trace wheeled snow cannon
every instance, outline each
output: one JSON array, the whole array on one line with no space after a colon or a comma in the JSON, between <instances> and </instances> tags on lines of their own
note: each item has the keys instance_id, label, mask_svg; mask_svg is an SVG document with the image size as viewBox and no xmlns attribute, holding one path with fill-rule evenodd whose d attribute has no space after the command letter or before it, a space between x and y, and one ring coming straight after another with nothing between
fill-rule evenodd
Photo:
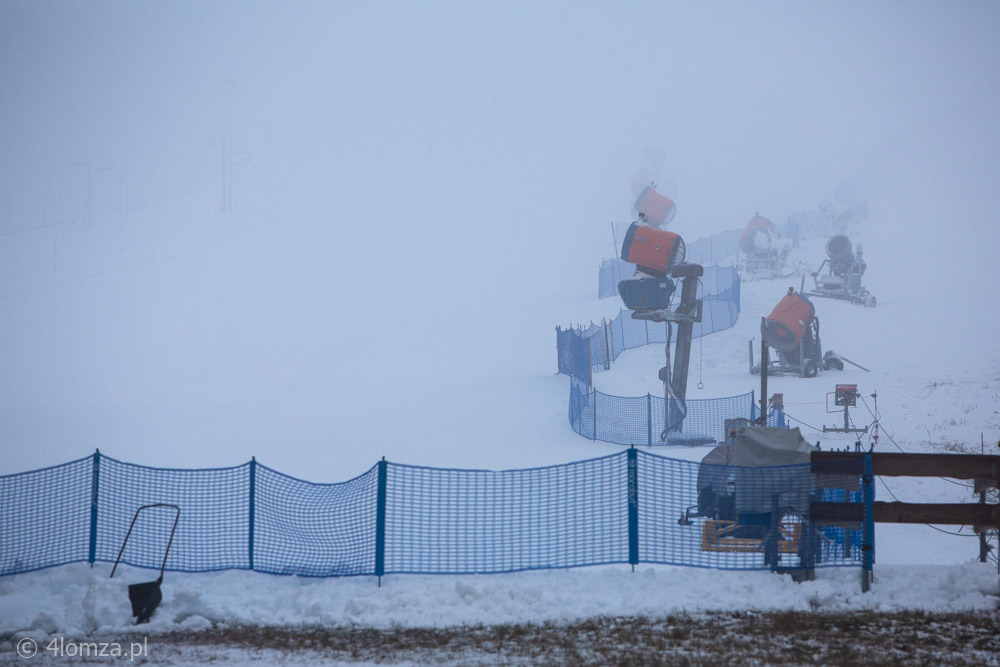
<instances>
[{"instance_id":1,"label":"wheeled snow cannon","mask_svg":"<svg viewBox=\"0 0 1000 667\"><path fill-rule=\"evenodd\" d=\"M693 323L701 321L701 302L697 297L698 279L705 273L702 265L684 263L685 246L682 238L675 233L634 222L630 227L623 241L621 256L623 260L637 265L633 278L619 281L618 289L625 306L632 311L632 319L667 323L666 365L660 370L660 378L663 382L666 407L660 441L666 441L670 432L680 432L686 411L685 400L693 327ZM670 370L670 342L672 335L672 322L678 326L672 374ZM680 302L671 310L677 279L681 281Z\"/></svg>"},{"instance_id":2,"label":"wheeled snow cannon","mask_svg":"<svg viewBox=\"0 0 1000 667\"><path fill-rule=\"evenodd\" d=\"M647 186L638 195L633 205L633 209L640 220L653 227L660 228L673 220L676 214L676 206L674 201L658 192L653 186Z\"/></svg>"},{"instance_id":3,"label":"wheeled snow cannon","mask_svg":"<svg viewBox=\"0 0 1000 667\"><path fill-rule=\"evenodd\" d=\"M834 235L827 242L825 250L828 257L812 275L816 288L806 294L813 296L843 300L869 307L876 306L876 299L861 283L861 278L867 268L862 256L864 251L860 243L854 252L850 239L844 235ZM805 276L803 276L800 293L803 289ZM825 266L828 272L822 272Z\"/></svg>"},{"instance_id":4,"label":"wheeled snow cannon","mask_svg":"<svg viewBox=\"0 0 1000 667\"><path fill-rule=\"evenodd\" d=\"M819 332L819 322L813 305L809 299L789 288L788 292L778 303L767 317L761 321L761 364L754 365L753 340L749 343L750 373L755 375L764 372L771 375L798 375L802 377L815 377L820 369L843 370L843 359L831 350L824 355ZM777 360L770 361L769 348L775 349Z\"/></svg>"},{"instance_id":5,"label":"wheeled snow cannon","mask_svg":"<svg viewBox=\"0 0 1000 667\"><path fill-rule=\"evenodd\" d=\"M744 257L739 263L742 274L751 279L767 279L787 276L791 274L786 271L788 257L792 246L787 243L779 247L777 240L780 236L777 226L771 221L757 212L748 222L737 244Z\"/></svg>"}]
</instances>

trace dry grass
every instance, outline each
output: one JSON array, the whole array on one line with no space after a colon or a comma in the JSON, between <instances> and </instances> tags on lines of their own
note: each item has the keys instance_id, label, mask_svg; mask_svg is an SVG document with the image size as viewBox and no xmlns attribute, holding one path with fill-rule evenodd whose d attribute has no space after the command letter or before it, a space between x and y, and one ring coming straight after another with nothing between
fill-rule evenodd
<instances>
[{"instance_id":1,"label":"dry grass","mask_svg":"<svg viewBox=\"0 0 1000 667\"><path fill-rule=\"evenodd\" d=\"M632 666L729 664L736 665L1000 665L1000 615L982 612L935 614L919 612L880 613L864 611L840 613L780 612L726 612L656 618L634 617L623 618L599 617L575 622L415 629L238 627L158 637L158 643L200 648L203 655L215 649L274 650L331 661L348 662L454 665L624 665Z\"/></svg>"}]
</instances>

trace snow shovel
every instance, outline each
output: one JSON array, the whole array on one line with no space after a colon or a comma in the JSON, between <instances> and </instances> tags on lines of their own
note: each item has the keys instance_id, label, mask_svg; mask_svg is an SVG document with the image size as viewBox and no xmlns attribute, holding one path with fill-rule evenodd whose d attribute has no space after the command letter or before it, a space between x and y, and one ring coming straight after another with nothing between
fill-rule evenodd
<instances>
[{"instance_id":1,"label":"snow shovel","mask_svg":"<svg viewBox=\"0 0 1000 667\"><path fill-rule=\"evenodd\" d=\"M160 576L154 581L128 585L128 593L132 608L132 615L137 617L136 625L147 622L161 601L162 597L161 587L166 562L180 515L180 509L178 505L157 503L143 506L137 509L123 543L109 578L113 577L116 569L140 512L146 509L158 507L174 508L176 513L161 567Z\"/></svg>"}]
</instances>

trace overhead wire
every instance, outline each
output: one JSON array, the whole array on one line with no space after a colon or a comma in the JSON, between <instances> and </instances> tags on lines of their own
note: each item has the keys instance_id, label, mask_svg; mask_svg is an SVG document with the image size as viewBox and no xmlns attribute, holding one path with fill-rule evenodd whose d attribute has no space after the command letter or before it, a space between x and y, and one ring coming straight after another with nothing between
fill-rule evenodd
<instances>
[{"instance_id":1,"label":"overhead wire","mask_svg":"<svg viewBox=\"0 0 1000 667\"><path fill-rule=\"evenodd\" d=\"M978 535L972 535L964 533L945 530L926 522L924 525L942 533L956 536L969 537L978 537ZM881 477L877 477L879 481L885 489L896 502L902 502L891 490Z\"/></svg>"},{"instance_id":2,"label":"overhead wire","mask_svg":"<svg viewBox=\"0 0 1000 667\"><path fill-rule=\"evenodd\" d=\"M783 414L786 418L804 425L815 431L822 431L822 429L811 425L788 414L785 410Z\"/></svg>"},{"instance_id":3,"label":"overhead wire","mask_svg":"<svg viewBox=\"0 0 1000 667\"><path fill-rule=\"evenodd\" d=\"M884 426L880 423L880 415L877 415L867 403L867 402L862 394L861 397L862 401L874 420L872 424L877 424L881 430L893 445L902 453L907 453L894 439ZM965 488L969 488L969 485L952 479L938 476L938 478L949 483Z\"/></svg>"}]
</instances>

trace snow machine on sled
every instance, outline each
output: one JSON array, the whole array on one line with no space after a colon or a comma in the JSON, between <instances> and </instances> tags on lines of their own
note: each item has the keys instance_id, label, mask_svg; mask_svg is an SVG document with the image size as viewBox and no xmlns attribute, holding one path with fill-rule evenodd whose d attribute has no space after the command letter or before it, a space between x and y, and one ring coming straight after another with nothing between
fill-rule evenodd
<instances>
[{"instance_id":1,"label":"snow machine on sled","mask_svg":"<svg viewBox=\"0 0 1000 667\"><path fill-rule=\"evenodd\" d=\"M851 240L846 236L839 234L831 237L826 243L826 253L828 257L812 275L816 288L805 295L849 301L867 307L875 307L876 299L861 283L861 277L865 272L867 263L862 259L863 251L861 244L857 245L856 252L852 252ZM800 292L803 290L805 279L803 274ZM825 266L828 272L822 272Z\"/></svg>"},{"instance_id":2,"label":"snow machine on sled","mask_svg":"<svg viewBox=\"0 0 1000 667\"><path fill-rule=\"evenodd\" d=\"M762 360L758 366L754 364L753 340L749 342L750 373L755 376L765 370L768 375L798 375L802 377L815 377L820 370L844 370L843 359L833 351L823 354L819 331L819 323L813 304L804 296L789 288L788 292L762 322L761 327L762 344L761 349ZM777 359L772 362L768 351L771 347L775 350Z\"/></svg>"},{"instance_id":3,"label":"snow machine on sled","mask_svg":"<svg viewBox=\"0 0 1000 667\"><path fill-rule=\"evenodd\" d=\"M701 265L684 263L685 247L683 240L678 234L633 221L623 241L621 259L637 266L633 277L619 282L618 289L625 306L632 311L632 319L667 323L666 365L660 372L666 404L661 440L666 441L670 433L680 433L686 411L686 390L694 323L701 321L701 302L697 297L698 280L705 272ZM678 325L672 371L670 372L670 343L672 335L672 324ZM680 299L676 307L672 309L677 280L681 281Z\"/></svg>"},{"instance_id":4,"label":"snow machine on sled","mask_svg":"<svg viewBox=\"0 0 1000 667\"><path fill-rule=\"evenodd\" d=\"M682 526L695 525L694 519L701 519L701 550L711 552L763 552L765 565L810 578L812 569L821 560L824 536L809 520L810 501L816 497L818 488L829 482L811 474L809 468L800 464L809 463L811 452L816 448L805 441L798 428L768 427L745 424L734 428L725 441L709 452L700 463L697 480L697 503L684 511L677 523ZM783 557L788 565L780 567Z\"/></svg>"},{"instance_id":5,"label":"snow machine on sled","mask_svg":"<svg viewBox=\"0 0 1000 667\"><path fill-rule=\"evenodd\" d=\"M797 580L813 579L815 566L831 558L850 557L861 543L861 523L847 520L834 528L818 525L811 518L812 502L861 493L861 479L856 473L813 473L807 465L815 448L804 440L798 428L756 426L743 419L727 421L727 439L702 458L697 477L697 503L686 508L676 523L683 527L701 524L701 550L708 552L745 553L762 553L764 563L774 571L787 573Z\"/></svg>"},{"instance_id":6,"label":"snow machine on sled","mask_svg":"<svg viewBox=\"0 0 1000 667\"><path fill-rule=\"evenodd\" d=\"M787 266L791 246L788 242L783 245L779 243L780 234L775 224L765 217L755 213L748 223L737 244L739 250L743 256L738 263L741 273L748 279L769 279L789 276L792 272Z\"/></svg>"}]
</instances>

